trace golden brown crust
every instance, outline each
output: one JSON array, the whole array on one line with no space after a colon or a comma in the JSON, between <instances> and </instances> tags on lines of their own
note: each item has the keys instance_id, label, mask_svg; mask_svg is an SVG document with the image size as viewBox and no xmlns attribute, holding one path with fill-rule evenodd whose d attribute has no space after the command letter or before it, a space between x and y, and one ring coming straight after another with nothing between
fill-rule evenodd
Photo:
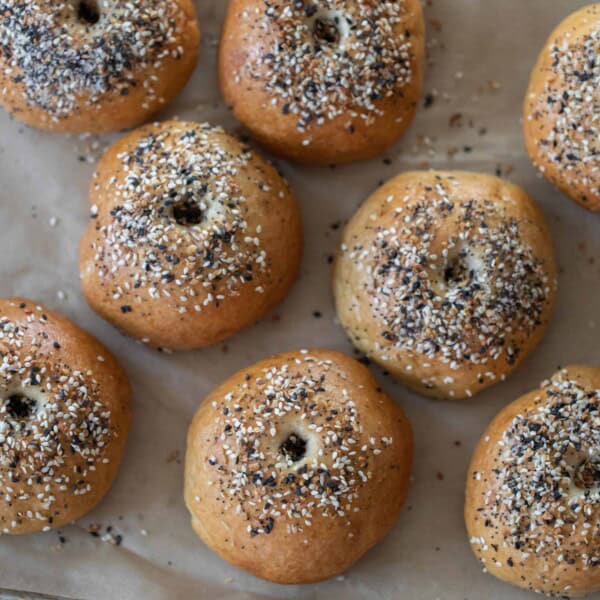
<instances>
[{"instance_id":1,"label":"golden brown crust","mask_svg":"<svg viewBox=\"0 0 600 600\"><path fill-rule=\"evenodd\" d=\"M529 87L524 104L524 132L528 153L535 166L549 181L582 206L593 211L600 211L600 130L597 119L600 108L600 68L597 57L600 52L600 4L596 3L585 7L570 15L554 30L543 49L532 72Z\"/></svg>"},{"instance_id":2,"label":"golden brown crust","mask_svg":"<svg viewBox=\"0 0 600 600\"><path fill-rule=\"evenodd\" d=\"M339 320L354 344L408 386L425 395L443 398L461 398L472 395L505 377L518 366L540 341L552 313L556 291L556 270L551 239L542 215L535 203L518 187L492 176L462 172L431 172L406 172L383 185L363 204L345 229L334 270L334 289Z\"/></svg>"},{"instance_id":3,"label":"golden brown crust","mask_svg":"<svg viewBox=\"0 0 600 600\"><path fill-rule=\"evenodd\" d=\"M487 571L499 578L520 587L562 597L582 596L600 590L600 367L571 366L560 371L539 389L525 395L502 410L489 425L474 453L468 474L465 507L466 525L473 550Z\"/></svg>"},{"instance_id":4,"label":"golden brown crust","mask_svg":"<svg viewBox=\"0 0 600 600\"><path fill-rule=\"evenodd\" d=\"M172 121L144 127L126 136L111 147L100 162L90 189L92 219L80 243L80 269L84 294L94 310L128 334L151 345L175 349L195 348L217 343L254 323L283 300L297 276L302 252L302 225L298 207L286 183L271 165L246 146L220 129L198 124Z\"/></svg>"},{"instance_id":5,"label":"golden brown crust","mask_svg":"<svg viewBox=\"0 0 600 600\"><path fill-rule=\"evenodd\" d=\"M8 534L27 534L63 526L87 514L108 492L122 459L130 426L130 388L127 377L110 352L94 338L63 317L23 298L0 299L0 532Z\"/></svg>"},{"instance_id":6,"label":"golden brown crust","mask_svg":"<svg viewBox=\"0 0 600 600\"><path fill-rule=\"evenodd\" d=\"M185 86L196 65L200 39L199 28L192 0L135 0L125 3L108 0L97 23L88 24L77 15L77 2L59 4L45 0L35 0L34 3L15 3L0 14L0 105L13 114L15 118L31 126L52 131L101 133L129 128L142 123L173 100ZM95 0L87 0L87 5L95 5ZM32 38L29 32L34 31L35 24L36 37Z\"/></svg>"},{"instance_id":7,"label":"golden brown crust","mask_svg":"<svg viewBox=\"0 0 600 600\"><path fill-rule=\"evenodd\" d=\"M219 77L222 93L239 121L263 144L274 153L295 161L314 164L342 163L377 156L399 138L412 121L420 98L424 63L424 23L419 0L380 3L372 0L327 0L316 14L307 16L306 8L289 0L271 5L263 0L231 0L222 32L219 54ZM314 34L315 19L320 17L334 27L335 45L318 41ZM307 54L297 42L298 38L313 49ZM361 55L361 59L353 60L352 53ZM338 17L337 27L329 17ZM336 45L342 46L342 51L335 53ZM320 45L320 52L314 52L315 44ZM279 45L282 49L278 54L273 50ZM347 25L346 18L352 20L352 26Z\"/></svg>"},{"instance_id":8,"label":"golden brown crust","mask_svg":"<svg viewBox=\"0 0 600 600\"><path fill-rule=\"evenodd\" d=\"M350 358L334 351L310 350L273 356L232 376L203 401L189 428L185 473L185 498L194 529L204 542L226 560L256 576L279 583L304 583L322 580L345 571L388 532L396 520L406 497L412 458L412 429L400 408L382 391L366 368Z\"/></svg>"}]
</instances>

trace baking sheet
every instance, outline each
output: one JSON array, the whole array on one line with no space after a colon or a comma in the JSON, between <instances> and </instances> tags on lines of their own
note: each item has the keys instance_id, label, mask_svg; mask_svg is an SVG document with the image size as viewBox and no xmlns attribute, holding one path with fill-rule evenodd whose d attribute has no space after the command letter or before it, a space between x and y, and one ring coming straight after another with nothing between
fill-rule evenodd
<instances>
[{"instance_id":1,"label":"baking sheet","mask_svg":"<svg viewBox=\"0 0 600 600\"><path fill-rule=\"evenodd\" d=\"M286 302L259 325L210 350L164 355L121 336L87 307L79 291L76 247L88 217L86 192L94 161L114 136L84 139L31 131L0 113L0 295L27 295L61 312L95 334L116 353L128 371L134 387L134 423L126 458L114 488L99 508L76 525L33 537L0 537L0 588L82 599L287 598L404 598L418 600L515 600L533 597L484 575L470 551L462 519L463 488L470 455L480 433L501 406L534 387L561 365L575 362L600 363L600 218L579 208L538 177L525 155L520 126L521 104L532 65L548 34L561 19L587 2L571 0L428 0L425 7L428 30L429 61L425 89L427 98L407 136L386 155L370 162L331 169L305 169L278 161L301 203L306 230L306 249L301 277ZM372 368L383 386L406 410L415 428L416 452L413 481L406 508L392 533L342 578L316 585L285 587L264 583L226 564L203 545L192 532L182 497L182 464L187 426L202 396L233 372L272 353L316 345L353 353L335 320L328 257L334 253L341 226L378 183L404 170L425 167L467 169L500 174L523 186L541 204L554 235L561 272L559 302L555 320L541 346L514 376L468 402L439 402L417 397ZM231 130L238 128L218 95L215 71L218 34L226 6L225 0L197 1L204 37L200 64L184 95L162 115L222 124Z\"/></svg>"}]
</instances>

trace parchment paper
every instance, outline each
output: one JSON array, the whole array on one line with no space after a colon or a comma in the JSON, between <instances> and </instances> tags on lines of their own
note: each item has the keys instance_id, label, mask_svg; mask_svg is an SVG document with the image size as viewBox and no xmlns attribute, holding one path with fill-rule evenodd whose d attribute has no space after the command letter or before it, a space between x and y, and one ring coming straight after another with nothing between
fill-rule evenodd
<instances>
[{"instance_id":1,"label":"parchment paper","mask_svg":"<svg viewBox=\"0 0 600 600\"><path fill-rule=\"evenodd\" d=\"M413 600L515 600L533 597L484 575L470 550L462 519L463 490L470 453L485 426L502 406L535 387L560 365L576 362L600 364L600 217L578 207L537 176L525 155L520 126L521 105L531 68L548 34L562 18L585 3L579 0L431 0L426 2L429 54L426 84L427 99L408 135L381 159L334 169L305 169L278 161L293 186L302 207L306 231L306 249L301 278L286 302L260 324L214 349L171 355L158 353L122 336L89 309L78 290L77 243L88 219L87 188L94 161L113 137L81 139L32 131L0 113L0 295L27 295L61 312L92 332L114 351L129 372L134 388L134 423L126 458L115 486L100 507L75 526L31 537L0 537L0 588L31 591L71 598L99 599L278 598L403 598ZM353 353L334 317L328 258L334 251L343 224L378 183L404 170L430 166L496 172L523 186L541 204L554 234L561 271L559 305L551 330L531 359L510 379L467 402L437 402L415 396L373 368L385 389L405 408L415 428L417 458L408 504L393 532L341 579L301 588L268 585L224 563L194 536L182 498L182 462L188 423L202 397L231 373L272 353L315 345ZM237 130L216 88L215 59L218 34L226 6L225 0L197 1L204 37L200 65L184 95L162 115L218 123ZM101 525L98 538L89 534L89 525Z\"/></svg>"}]
</instances>

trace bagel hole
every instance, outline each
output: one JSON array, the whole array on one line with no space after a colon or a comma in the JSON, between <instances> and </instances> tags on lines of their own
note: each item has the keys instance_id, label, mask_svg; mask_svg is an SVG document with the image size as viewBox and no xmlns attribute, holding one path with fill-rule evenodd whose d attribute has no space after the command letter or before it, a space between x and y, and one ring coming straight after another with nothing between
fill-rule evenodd
<instances>
[{"instance_id":1,"label":"bagel hole","mask_svg":"<svg viewBox=\"0 0 600 600\"><path fill-rule=\"evenodd\" d=\"M280 452L284 455L286 459L292 462L298 462L304 459L306 455L307 441L298 434L296 433L291 433L283 442L280 447Z\"/></svg>"},{"instance_id":2,"label":"bagel hole","mask_svg":"<svg viewBox=\"0 0 600 600\"><path fill-rule=\"evenodd\" d=\"M97 0L79 0L77 7L77 16L80 22L86 25L95 25L100 19L101 14L99 5Z\"/></svg>"},{"instance_id":3,"label":"bagel hole","mask_svg":"<svg viewBox=\"0 0 600 600\"><path fill-rule=\"evenodd\" d=\"M22 394L11 394L6 401L6 411L9 416L17 420L22 420L30 418L33 414L37 405L36 401Z\"/></svg>"},{"instance_id":4,"label":"bagel hole","mask_svg":"<svg viewBox=\"0 0 600 600\"><path fill-rule=\"evenodd\" d=\"M577 468L574 474L574 482L577 487L587 490L600 488L600 455L597 455L584 460Z\"/></svg>"},{"instance_id":5,"label":"bagel hole","mask_svg":"<svg viewBox=\"0 0 600 600\"><path fill-rule=\"evenodd\" d=\"M330 18L322 16L315 18L313 26L313 36L316 42L320 45L326 44L329 45L337 45L341 39L341 34L338 23L338 17Z\"/></svg>"},{"instance_id":6,"label":"bagel hole","mask_svg":"<svg viewBox=\"0 0 600 600\"><path fill-rule=\"evenodd\" d=\"M188 226L198 225L204 220L204 214L199 204L195 201L190 199L186 199L173 204L172 209L172 216L179 225Z\"/></svg>"},{"instance_id":7,"label":"bagel hole","mask_svg":"<svg viewBox=\"0 0 600 600\"><path fill-rule=\"evenodd\" d=\"M444 270L444 281L448 287L457 287L474 278L474 273L467 263L466 257L463 251L450 259Z\"/></svg>"}]
</instances>

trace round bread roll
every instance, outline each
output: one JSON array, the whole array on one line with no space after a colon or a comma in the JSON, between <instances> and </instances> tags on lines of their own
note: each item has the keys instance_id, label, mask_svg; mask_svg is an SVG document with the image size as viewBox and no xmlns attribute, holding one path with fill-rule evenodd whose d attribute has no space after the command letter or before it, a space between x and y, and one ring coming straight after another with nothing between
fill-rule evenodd
<instances>
[{"instance_id":1,"label":"round bread roll","mask_svg":"<svg viewBox=\"0 0 600 600\"><path fill-rule=\"evenodd\" d=\"M364 203L346 227L335 265L334 290L339 319L355 346L380 364L406 385L424 395L441 398L462 398L471 396L511 373L540 341L552 312L556 290L556 271L551 240L542 215L535 203L518 187L492 176L462 172L431 172L406 172L383 185Z\"/></svg>"},{"instance_id":2,"label":"round bread roll","mask_svg":"<svg viewBox=\"0 0 600 600\"><path fill-rule=\"evenodd\" d=\"M424 57L424 23L419 0L325 0L315 4L284 0L274 3L261 0L231 0L222 32L218 67L221 90L237 119L263 144L273 152L295 161L316 164L340 163L377 156L398 139L413 120L421 93Z\"/></svg>"},{"instance_id":3,"label":"round bread roll","mask_svg":"<svg viewBox=\"0 0 600 600\"><path fill-rule=\"evenodd\" d=\"M173 99L186 84L196 65L200 36L192 0L31 0L25 1L7 0L0 5L0 105L13 114L15 118L31 126L54 131L99 133L132 127L143 122Z\"/></svg>"},{"instance_id":4,"label":"round bread roll","mask_svg":"<svg viewBox=\"0 0 600 600\"><path fill-rule=\"evenodd\" d=\"M554 596L573 597L600 591L600 367L572 366L559 372L539 389L525 395L502 410L489 426L476 448L469 471L466 490L465 519L473 550L488 572L517 586Z\"/></svg>"},{"instance_id":5,"label":"round bread roll","mask_svg":"<svg viewBox=\"0 0 600 600\"><path fill-rule=\"evenodd\" d=\"M524 106L524 132L527 149L533 163L546 178L566 194L581 205L593 211L600 211L600 130L598 117L600 108L600 2L583 8L569 16L554 30L541 53L533 70Z\"/></svg>"},{"instance_id":6,"label":"round bread roll","mask_svg":"<svg viewBox=\"0 0 600 600\"><path fill-rule=\"evenodd\" d=\"M168 122L141 128L124 137L110 148L100 162L91 185L92 218L80 244L80 268L83 292L95 311L129 335L155 346L173 349L195 348L217 343L256 321L283 300L297 276L302 250L302 229L299 211L286 183L271 166L248 147L219 128L184 122Z\"/></svg>"},{"instance_id":7,"label":"round bread roll","mask_svg":"<svg viewBox=\"0 0 600 600\"><path fill-rule=\"evenodd\" d=\"M122 459L130 426L130 388L126 375L109 351L90 335L60 316L25 298L0 299L0 534L29 534L67 525L91 511L108 492Z\"/></svg>"},{"instance_id":8,"label":"round bread roll","mask_svg":"<svg viewBox=\"0 0 600 600\"><path fill-rule=\"evenodd\" d=\"M306 583L322 580L344 572L385 535L396 522L407 493L412 457L412 428L401 410L379 387L367 369L349 357L333 351L313 350L276 355L234 375L204 399L189 428L185 470L185 499L195 531L208 546L232 564L266 580L281 583Z\"/></svg>"}]
</instances>

